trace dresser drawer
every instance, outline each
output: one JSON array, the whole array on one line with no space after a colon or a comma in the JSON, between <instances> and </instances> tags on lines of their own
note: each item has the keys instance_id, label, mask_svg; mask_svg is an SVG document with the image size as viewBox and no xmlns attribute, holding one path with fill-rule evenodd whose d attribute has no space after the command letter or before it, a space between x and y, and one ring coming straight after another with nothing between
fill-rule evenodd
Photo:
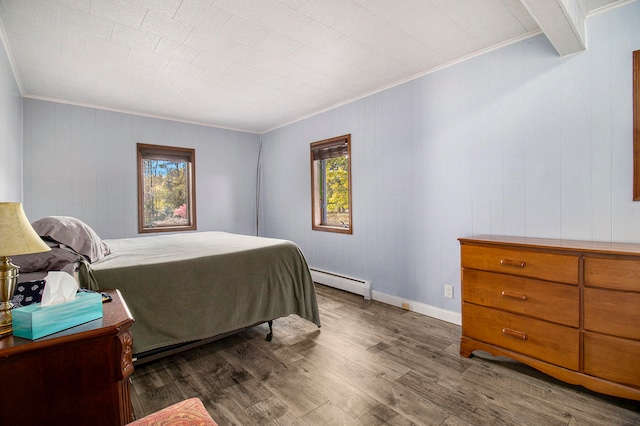
<instances>
[{"instance_id":1,"label":"dresser drawer","mask_svg":"<svg viewBox=\"0 0 640 426\"><path fill-rule=\"evenodd\" d=\"M640 260L627 260L607 258L586 257L584 266L585 270L585 285L587 286L640 292Z\"/></svg>"},{"instance_id":2,"label":"dresser drawer","mask_svg":"<svg viewBox=\"0 0 640 426\"><path fill-rule=\"evenodd\" d=\"M631 340L598 334L597 333L585 332L584 337L584 372L591 375L616 382L636 387L640 387L640 342Z\"/></svg>"},{"instance_id":3,"label":"dresser drawer","mask_svg":"<svg viewBox=\"0 0 640 426\"><path fill-rule=\"evenodd\" d=\"M586 330L594 331L617 336L640 340L640 293L607 290L592 288L585 288L584 293L584 326Z\"/></svg>"},{"instance_id":4,"label":"dresser drawer","mask_svg":"<svg viewBox=\"0 0 640 426\"><path fill-rule=\"evenodd\" d=\"M579 281L578 276L579 272L577 256L546 253L532 251L462 244L461 249L461 266L465 268L476 269L507 274L560 282L577 285Z\"/></svg>"},{"instance_id":5,"label":"dresser drawer","mask_svg":"<svg viewBox=\"0 0 640 426\"><path fill-rule=\"evenodd\" d=\"M556 283L465 268L462 272L462 295L463 301L526 315L552 322L575 327L579 327L579 290L577 286Z\"/></svg>"},{"instance_id":6,"label":"dresser drawer","mask_svg":"<svg viewBox=\"0 0 640 426\"><path fill-rule=\"evenodd\" d=\"M574 370L579 370L579 333L577 329L564 326L472 304L463 302L463 314L462 335L468 337L560 366Z\"/></svg>"}]
</instances>

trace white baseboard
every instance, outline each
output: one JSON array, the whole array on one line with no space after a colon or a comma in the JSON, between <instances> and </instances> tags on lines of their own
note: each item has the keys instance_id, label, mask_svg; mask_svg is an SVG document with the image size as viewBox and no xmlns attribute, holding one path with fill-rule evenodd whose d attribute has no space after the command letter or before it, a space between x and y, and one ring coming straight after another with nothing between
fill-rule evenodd
<instances>
[{"instance_id":1,"label":"white baseboard","mask_svg":"<svg viewBox=\"0 0 640 426\"><path fill-rule=\"evenodd\" d=\"M321 270L314 268L310 268L310 271L314 282L315 282L362 296L366 299L372 299L383 303L402 308L408 306L408 310L461 326L461 314L419 302L412 301L395 296L388 295L371 289L371 281L351 277Z\"/></svg>"},{"instance_id":2,"label":"white baseboard","mask_svg":"<svg viewBox=\"0 0 640 426\"><path fill-rule=\"evenodd\" d=\"M404 304L408 304L409 310L415 312L454 324L461 325L461 313L451 311L429 305L419 302L409 301L400 297L388 295L374 290L372 293L372 299L384 303L402 308Z\"/></svg>"}]
</instances>

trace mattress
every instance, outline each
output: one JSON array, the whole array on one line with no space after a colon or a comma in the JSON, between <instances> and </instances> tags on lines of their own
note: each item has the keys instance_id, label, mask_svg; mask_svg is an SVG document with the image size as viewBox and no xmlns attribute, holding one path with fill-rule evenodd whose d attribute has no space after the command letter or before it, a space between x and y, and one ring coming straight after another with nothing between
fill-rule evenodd
<instances>
[{"instance_id":1,"label":"mattress","mask_svg":"<svg viewBox=\"0 0 640 426\"><path fill-rule=\"evenodd\" d=\"M112 253L88 265L97 290L119 288L135 320L132 330L135 355L156 349L216 336L288 315L295 314L320 326L320 320L314 286L305 257L297 245L290 241L213 231L181 234L170 234L133 238L104 240Z\"/></svg>"}]
</instances>

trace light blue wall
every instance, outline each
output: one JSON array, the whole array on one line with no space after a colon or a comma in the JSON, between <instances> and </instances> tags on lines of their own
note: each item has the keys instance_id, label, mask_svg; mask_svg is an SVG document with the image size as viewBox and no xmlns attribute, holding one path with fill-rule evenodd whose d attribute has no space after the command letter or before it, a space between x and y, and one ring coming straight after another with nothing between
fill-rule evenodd
<instances>
[{"instance_id":1,"label":"light blue wall","mask_svg":"<svg viewBox=\"0 0 640 426\"><path fill-rule=\"evenodd\" d=\"M0 150L2 154L0 158L0 201L21 202L23 193L22 184L22 97L12 71L7 53L0 38Z\"/></svg>"},{"instance_id":2,"label":"light blue wall","mask_svg":"<svg viewBox=\"0 0 640 426\"><path fill-rule=\"evenodd\" d=\"M87 223L103 238L137 237L137 184L136 143L143 143L194 148L196 152L196 171L197 223L199 231L216 230L248 234L255 234L255 213L256 173L259 144L259 135L76 106L30 99L24 99L24 194L25 210L30 220L52 215L67 215L79 218Z\"/></svg>"},{"instance_id":3,"label":"light blue wall","mask_svg":"<svg viewBox=\"0 0 640 426\"><path fill-rule=\"evenodd\" d=\"M640 203L632 203L632 51L640 48L640 3L634 3L591 18L588 23L588 52L561 59L543 35L511 45L263 135L263 157L261 235L296 240L313 267L371 280L376 292L460 313L459 237L490 233L519 236L630 242L640 242ZM350 132L352 142L353 236L311 230L309 143ZM444 283L455 285L455 299L444 299Z\"/></svg>"}]
</instances>

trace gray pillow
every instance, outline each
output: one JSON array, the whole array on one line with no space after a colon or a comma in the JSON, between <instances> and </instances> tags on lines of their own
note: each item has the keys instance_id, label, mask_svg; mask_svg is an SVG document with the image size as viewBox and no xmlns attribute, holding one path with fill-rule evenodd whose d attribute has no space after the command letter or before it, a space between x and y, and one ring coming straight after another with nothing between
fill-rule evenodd
<instances>
[{"instance_id":1,"label":"gray pillow","mask_svg":"<svg viewBox=\"0 0 640 426\"><path fill-rule=\"evenodd\" d=\"M37 234L42 237L47 237L71 248L78 253L88 258L91 263L101 259L110 253L110 248L95 232L92 228L77 218L65 216L49 216L32 223L32 225Z\"/></svg>"},{"instance_id":2,"label":"gray pillow","mask_svg":"<svg viewBox=\"0 0 640 426\"><path fill-rule=\"evenodd\" d=\"M42 271L60 271L64 269L69 265L72 265L81 258L79 254L71 252L70 250L58 247L52 247L51 251L46 252L11 256L11 259L14 264L20 267L20 273L28 273Z\"/></svg>"}]
</instances>

